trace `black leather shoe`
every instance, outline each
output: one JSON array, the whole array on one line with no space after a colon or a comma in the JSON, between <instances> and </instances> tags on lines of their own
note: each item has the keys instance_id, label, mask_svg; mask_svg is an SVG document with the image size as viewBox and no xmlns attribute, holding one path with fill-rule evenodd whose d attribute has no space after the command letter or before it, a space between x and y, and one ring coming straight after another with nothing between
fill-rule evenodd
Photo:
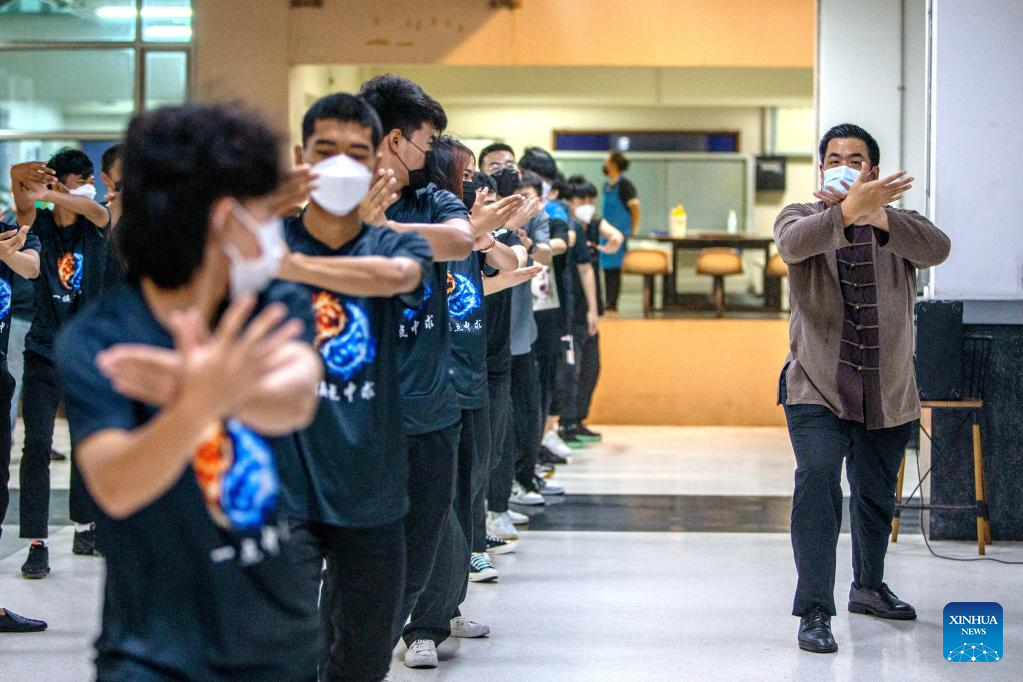
<instances>
[{"instance_id":1,"label":"black leather shoe","mask_svg":"<svg viewBox=\"0 0 1023 682\"><path fill-rule=\"evenodd\" d=\"M862 587L858 588L854 585L851 587L848 608L851 613L871 615L886 619L899 620L915 620L917 616L914 607L899 599L889 588L884 582L883 582L879 590L872 590Z\"/></svg>"},{"instance_id":2,"label":"black leather shoe","mask_svg":"<svg viewBox=\"0 0 1023 682\"><path fill-rule=\"evenodd\" d=\"M838 647L831 630L830 623L831 617L823 608L814 606L802 617L798 637L799 649L814 653L837 653Z\"/></svg>"},{"instance_id":3,"label":"black leather shoe","mask_svg":"<svg viewBox=\"0 0 1023 682\"><path fill-rule=\"evenodd\" d=\"M0 633L37 632L46 630L48 626L46 622L24 617L5 609L5 614L0 617Z\"/></svg>"}]
</instances>

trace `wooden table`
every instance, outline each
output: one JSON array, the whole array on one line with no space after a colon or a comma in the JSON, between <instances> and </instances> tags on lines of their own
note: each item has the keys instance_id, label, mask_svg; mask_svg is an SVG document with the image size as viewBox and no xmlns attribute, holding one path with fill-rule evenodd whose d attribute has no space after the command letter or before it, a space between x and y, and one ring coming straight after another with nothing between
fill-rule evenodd
<instances>
[{"instance_id":1,"label":"wooden table","mask_svg":"<svg viewBox=\"0 0 1023 682\"><path fill-rule=\"evenodd\" d=\"M771 249L775 239L768 237L755 237L726 233L704 233L682 238L667 236L651 236L650 238L672 246L672 269L665 281L662 297L664 307L682 307L682 298L677 289L677 273L680 251L698 251L706 248L719 247L733 248L739 250L763 250L765 255L763 277L764 305L757 309L774 312L781 311L781 285L780 278L767 276L767 265L771 256Z\"/></svg>"}]
</instances>

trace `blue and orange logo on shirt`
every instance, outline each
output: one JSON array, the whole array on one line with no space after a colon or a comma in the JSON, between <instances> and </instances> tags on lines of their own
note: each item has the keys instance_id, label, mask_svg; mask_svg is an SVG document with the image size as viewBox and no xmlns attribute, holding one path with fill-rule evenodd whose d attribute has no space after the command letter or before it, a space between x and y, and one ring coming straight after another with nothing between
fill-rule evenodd
<instances>
[{"instance_id":1,"label":"blue and orange logo on shirt","mask_svg":"<svg viewBox=\"0 0 1023 682\"><path fill-rule=\"evenodd\" d=\"M480 308L482 300L479 292L470 279L466 276L449 272L447 276L447 296L449 313L455 320L463 320L471 315Z\"/></svg>"},{"instance_id":2,"label":"blue and orange logo on shirt","mask_svg":"<svg viewBox=\"0 0 1023 682\"><path fill-rule=\"evenodd\" d=\"M58 276L61 284L65 289L76 292L80 290L82 281L83 265L84 259L82 254L77 252L67 252L57 260Z\"/></svg>"},{"instance_id":3,"label":"blue and orange logo on shirt","mask_svg":"<svg viewBox=\"0 0 1023 682\"><path fill-rule=\"evenodd\" d=\"M241 531L258 530L272 520L279 492L279 484L272 451L266 441L241 423L232 420L217 429L198 449L193 460L194 471L208 509L215 523L222 528Z\"/></svg>"},{"instance_id":4,"label":"blue and orange logo on shirt","mask_svg":"<svg viewBox=\"0 0 1023 682\"><path fill-rule=\"evenodd\" d=\"M367 365L373 362L376 356L376 341L373 337L368 317L363 309L353 302L343 301L336 296L326 291L321 291L313 296L313 310L316 327L315 345L319 350L329 371L347 381Z\"/></svg>"},{"instance_id":5,"label":"blue and orange logo on shirt","mask_svg":"<svg viewBox=\"0 0 1023 682\"><path fill-rule=\"evenodd\" d=\"M12 299L12 288L9 282L1 278L0 279L0 321L6 320L10 312Z\"/></svg>"}]
</instances>

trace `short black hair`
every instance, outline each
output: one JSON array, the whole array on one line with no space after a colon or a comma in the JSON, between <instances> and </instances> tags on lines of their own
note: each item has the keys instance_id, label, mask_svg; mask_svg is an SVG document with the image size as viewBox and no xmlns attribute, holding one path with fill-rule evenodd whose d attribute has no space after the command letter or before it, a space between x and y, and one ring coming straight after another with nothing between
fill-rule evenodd
<instances>
[{"instance_id":1,"label":"short black hair","mask_svg":"<svg viewBox=\"0 0 1023 682\"><path fill-rule=\"evenodd\" d=\"M260 118L233 105L189 104L158 109L137 115L129 125L124 144L123 214L115 235L131 282L148 277L160 288L178 288L189 282L202 264L209 234L209 213L213 204L224 196L242 200L269 195L278 187L281 177L279 139Z\"/></svg>"},{"instance_id":2,"label":"short black hair","mask_svg":"<svg viewBox=\"0 0 1023 682\"><path fill-rule=\"evenodd\" d=\"M542 189L543 180L539 175L534 172L526 170L521 172L520 178L516 186L516 191L528 187L532 187L535 189L537 196L542 198L543 194Z\"/></svg>"},{"instance_id":3,"label":"short black hair","mask_svg":"<svg viewBox=\"0 0 1023 682\"><path fill-rule=\"evenodd\" d=\"M478 191L485 188L496 198L497 194L497 184L493 177L482 172L477 171L474 175L474 184Z\"/></svg>"},{"instance_id":4,"label":"short black hair","mask_svg":"<svg viewBox=\"0 0 1023 682\"><path fill-rule=\"evenodd\" d=\"M609 160L618 168L619 172L624 172L629 168L630 163L623 153L617 151L610 153Z\"/></svg>"},{"instance_id":5,"label":"short black hair","mask_svg":"<svg viewBox=\"0 0 1023 682\"><path fill-rule=\"evenodd\" d=\"M123 159L123 143L118 143L105 150L101 158L101 171L108 174L117 161Z\"/></svg>"},{"instance_id":6,"label":"short black hair","mask_svg":"<svg viewBox=\"0 0 1023 682\"><path fill-rule=\"evenodd\" d=\"M873 136L860 126L849 123L844 123L830 128L821 139L819 147L819 157L822 165L826 155L829 142L834 139L847 138L861 139L867 147L870 161L872 167L878 167L880 160L880 152L878 144Z\"/></svg>"},{"instance_id":7,"label":"short black hair","mask_svg":"<svg viewBox=\"0 0 1023 682\"><path fill-rule=\"evenodd\" d=\"M364 82L358 94L378 113L384 135L397 128L405 137L409 137L425 123L430 123L441 133L447 126L447 117L442 106L425 92L419 85L408 79L392 74L385 74Z\"/></svg>"},{"instance_id":8,"label":"short black hair","mask_svg":"<svg viewBox=\"0 0 1023 682\"><path fill-rule=\"evenodd\" d=\"M495 142L485 147L479 154L479 163L481 167L486 156L494 152L503 151L510 153L514 157L514 151L512 147L505 143Z\"/></svg>"},{"instance_id":9,"label":"short black hair","mask_svg":"<svg viewBox=\"0 0 1023 682\"><path fill-rule=\"evenodd\" d=\"M539 147L526 147L518 163L520 169L534 172L542 178L553 182L558 178L559 174L556 162L550 153Z\"/></svg>"},{"instance_id":10,"label":"short black hair","mask_svg":"<svg viewBox=\"0 0 1023 682\"><path fill-rule=\"evenodd\" d=\"M314 133L317 120L334 120L344 123L351 122L369 129L371 133L372 142L374 149L378 147L383 136L381 121L375 110L361 97L347 93L335 93L323 97L318 100L308 109L303 118L302 125L302 140L304 146Z\"/></svg>"},{"instance_id":11,"label":"short black hair","mask_svg":"<svg viewBox=\"0 0 1023 682\"><path fill-rule=\"evenodd\" d=\"M46 166L55 171L57 180L63 183L68 175L75 174L79 175L84 179L94 176L94 165L84 151L68 147L64 147L54 154L48 162Z\"/></svg>"},{"instance_id":12,"label":"short black hair","mask_svg":"<svg viewBox=\"0 0 1023 682\"><path fill-rule=\"evenodd\" d=\"M575 175L568 178L566 185L565 198L596 198L597 194L597 189L594 184L581 175Z\"/></svg>"}]
</instances>

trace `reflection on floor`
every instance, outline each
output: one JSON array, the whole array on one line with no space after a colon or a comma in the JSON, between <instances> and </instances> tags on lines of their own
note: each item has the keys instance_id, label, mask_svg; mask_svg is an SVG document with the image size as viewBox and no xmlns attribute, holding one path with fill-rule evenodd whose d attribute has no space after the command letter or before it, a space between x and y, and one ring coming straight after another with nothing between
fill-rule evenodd
<instances>
[{"instance_id":1,"label":"reflection on floor","mask_svg":"<svg viewBox=\"0 0 1023 682\"><path fill-rule=\"evenodd\" d=\"M783 431L768 429L655 429L605 428L605 445L583 451L557 474L571 494L529 514L534 516L517 553L493 558L502 576L497 584L472 584L463 613L493 628L491 638L448 642L441 648L442 666L434 671L408 671L397 656L392 670L396 680L579 681L679 680L964 679L967 675L942 659L942 608L950 601L998 601L1009 620L1023 611L1023 597L1014 568L990 563L955 563L930 557L913 521L888 556L887 579L895 591L918 608L920 621L900 624L847 614L842 606L850 576L849 535L841 538L836 591L840 612L833 623L840 650L834 657L801 653L795 646L797 620L789 615L795 579L786 524L793 465ZM37 635L0 637L2 679L56 682L91 679L91 644L98 619L103 561L70 555L71 529L65 525L52 534L51 576L42 582L21 580L18 570L27 553L22 545L0 562L0 606L50 621L50 631ZM1023 631L1006 627L1006 662L984 668L985 679L1020 679L1013 655L1023 649ZM972 543L940 543L943 552L972 557ZM1023 550L1002 543L990 549L991 555L1015 559ZM18 527L4 526L5 544ZM643 532L650 528L688 532ZM723 532L693 532L704 527Z\"/></svg>"}]
</instances>

